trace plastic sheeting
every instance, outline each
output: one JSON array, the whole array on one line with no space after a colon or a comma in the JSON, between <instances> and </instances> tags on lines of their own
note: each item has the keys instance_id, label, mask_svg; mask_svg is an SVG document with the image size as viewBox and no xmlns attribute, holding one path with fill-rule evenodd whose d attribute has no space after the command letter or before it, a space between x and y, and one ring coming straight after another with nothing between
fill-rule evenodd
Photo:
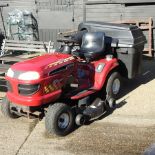
<instances>
[{"instance_id":1,"label":"plastic sheeting","mask_svg":"<svg viewBox=\"0 0 155 155\"><path fill-rule=\"evenodd\" d=\"M31 12L26 10L23 11L16 9L14 10L8 14L7 25L8 23L8 29L7 36L9 39L20 40L26 40L30 41L35 40L39 40L38 27L37 21L34 17Z\"/></svg>"}]
</instances>

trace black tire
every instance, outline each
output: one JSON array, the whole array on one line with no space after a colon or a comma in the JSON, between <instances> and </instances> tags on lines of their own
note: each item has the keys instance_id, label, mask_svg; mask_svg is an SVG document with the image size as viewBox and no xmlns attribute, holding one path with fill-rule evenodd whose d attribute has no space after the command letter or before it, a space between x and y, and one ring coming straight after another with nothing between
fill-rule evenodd
<instances>
[{"instance_id":1,"label":"black tire","mask_svg":"<svg viewBox=\"0 0 155 155\"><path fill-rule=\"evenodd\" d=\"M71 108L65 104L61 103L56 103L50 106L49 107L46 114L45 119L45 127L48 133L51 134L52 134L60 136L64 136L68 134L72 131L74 124L74 117L73 112ZM66 125L62 126L65 121L65 119L61 118L63 116L67 117L66 122L67 122Z\"/></svg>"},{"instance_id":2,"label":"black tire","mask_svg":"<svg viewBox=\"0 0 155 155\"><path fill-rule=\"evenodd\" d=\"M16 114L10 111L10 101L6 98L8 97L4 97L1 104L1 111L3 115L7 118L15 119L19 117L21 117Z\"/></svg>"},{"instance_id":3,"label":"black tire","mask_svg":"<svg viewBox=\"0 0 155 155\"><path fill-rule=\"evenodd\" d=\"M112 72L109 77L107 81L106 88L106 94L108 98L118 99L120 96L121 89L122 85L122 80L120 74L117 72ZM114 88L114 81L116 84L116 80L118 84L119 82L119 88L118 88L114 90L113 86Z\"/></svg>"}]
</instances>

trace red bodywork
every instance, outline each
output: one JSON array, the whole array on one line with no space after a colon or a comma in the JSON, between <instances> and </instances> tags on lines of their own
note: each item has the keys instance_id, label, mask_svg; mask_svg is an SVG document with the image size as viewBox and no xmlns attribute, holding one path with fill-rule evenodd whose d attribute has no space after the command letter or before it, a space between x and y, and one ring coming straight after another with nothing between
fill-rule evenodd
<instances>
[{"instance_id":1,"label":"red bodywork","mask_svg":"<svg viewBox=\"0 0 155 155\"><path fill-rule=\"evenodd\" d=\"M9 83L12 89L7 92L7 98L13 103L26 106L41 106L41 105L56 101L62 94L66 97L73 99L79 99L100 90L103 86L110 71L117 67L118 65L117 59L114 58L110 60L102 59L88 63L85 63L78 59L76 59L72 56L68 54L56 53L52 54L48 54L34 58L30 60L25 61L14 64L11 68L14 72L16 75L16 73L32 71L38 72L40 74L40 78L36 80L19 80L17 75L13 78L6 76L6 79ZM20 84L40 84L38 91L31 95L26 96L19 93L18 86ZM71 89L65 93L62 91L66 88L64 86L69 83L72 84L76 84L79 86L74 90ZM104 66L101 72L96 71L97 67L101 64ZM73 79L70 81L69 79Z\"/></svg>"}]
</instances>

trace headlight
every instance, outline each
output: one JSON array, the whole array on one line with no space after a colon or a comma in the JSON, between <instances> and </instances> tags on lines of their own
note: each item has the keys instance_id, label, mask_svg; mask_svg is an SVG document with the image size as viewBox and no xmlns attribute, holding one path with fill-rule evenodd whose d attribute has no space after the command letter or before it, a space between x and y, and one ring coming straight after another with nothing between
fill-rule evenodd
<instances>
[{"instance_id":1,"label":"headlight","mask_svg":"<svg viewBox=\"0 0 155 155\"><path fill-rule=\"evenodd\" d=\"M36 80L40 78L40 74L38 72L32 71L27 71L29 72L21 73L18 77L18 79L21 80Z\"/></svg>"},{"instance_id":2,"label":"headlight","mask_svg":"<svg viewBox=\"0 0 155 155\"><path fill-rule=\"evenodd\" d=\"M13 78L14 76L14 71L10 68L9 68L6 74L7 76Z\"/></svg>"}]
</instances>

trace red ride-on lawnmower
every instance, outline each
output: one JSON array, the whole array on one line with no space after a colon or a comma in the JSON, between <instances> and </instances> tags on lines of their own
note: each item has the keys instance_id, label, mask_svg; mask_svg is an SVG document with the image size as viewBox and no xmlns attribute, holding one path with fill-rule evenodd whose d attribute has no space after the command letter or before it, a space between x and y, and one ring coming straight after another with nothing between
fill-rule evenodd
<instances>
[{"instance_id":1,"label":"red ride-on lawnmower","mask_svg":"<svg viewBox=\"0 0 155 155\"><path fill-rule=\"evenodd\" d=\"M145 39L139 28L135 26L131 26L99 23L100 31L96 28L94 28L94 23L88 23L88 25L97 31L90 30L85 27L84 31L79 32L82 39L82 43L79 50L73 50L74 45L80 42L77 38L77 34L68 38L57 40L60 42L64 42L62 48L57 52L40 56L32 59L17 63L11 66L6 75L8 91L1 105L1 112L7 117L12 118L16 118L23 115L28 116L35 115L36 111L45 114L45 125L46 129L49 133L63 136L68 134L72 129L75 121L77 125L81 125L86 121L93 119L102 115L106 110L106 106L113 107L116 99L119 95L121 88L121 77L132 78L139 73L139 69L141 65L141 53L144 46ZM119 38L115 39L107 33L111 30L116 37L118 32ZM87 23L83 23L83 27L84 27ZM109 30L107 30L109 25Z\"/></svg>"}]
</instances>

